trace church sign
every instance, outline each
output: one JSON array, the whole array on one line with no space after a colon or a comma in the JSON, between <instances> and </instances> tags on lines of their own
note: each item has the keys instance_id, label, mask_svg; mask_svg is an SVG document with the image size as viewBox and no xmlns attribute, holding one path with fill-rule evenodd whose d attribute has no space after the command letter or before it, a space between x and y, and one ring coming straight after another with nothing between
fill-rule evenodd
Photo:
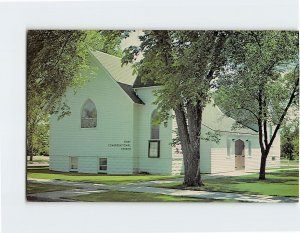
<instances>
[{"instance_id":1,"label":"church sign","mask_svg":"<svg viewBox=\"0 0 300 233\"><path fill-rule=\"evenodd\" d=\"M120 148L122 150L131 150L131 141L125 140L124 139L123 143L118 143L110 144L106 145L109 147L113 147Z\"/></svg>"}]
</instances>

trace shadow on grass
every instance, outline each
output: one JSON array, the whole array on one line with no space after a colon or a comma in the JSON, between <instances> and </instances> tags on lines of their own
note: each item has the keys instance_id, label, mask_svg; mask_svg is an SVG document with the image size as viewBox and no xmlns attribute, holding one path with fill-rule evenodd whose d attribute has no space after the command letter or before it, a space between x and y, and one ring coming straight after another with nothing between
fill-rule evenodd
<instances>
[{"instance_id":1,"label":"shadow on grass","mask_svg":"<svg viewBox=\"0 0 300 233\"><path fill-rule=\"evenodd\" d=\"M189 190L214 192L231 193L244 194L255 195L278 196L278 200L285 199L285 198L289 201L289 197L297 198L299 195L298 189L299 185L298 171L283 171L279 172L270 173L266 174L266 180L259 180L257 174L245 176L235 177L223 177L212 179L203 180L205 186L201 187L188 187L184 186L179 182L174 182L167 184L161 184L154 187L159 187Z\"/></svg>"}]
</instances>

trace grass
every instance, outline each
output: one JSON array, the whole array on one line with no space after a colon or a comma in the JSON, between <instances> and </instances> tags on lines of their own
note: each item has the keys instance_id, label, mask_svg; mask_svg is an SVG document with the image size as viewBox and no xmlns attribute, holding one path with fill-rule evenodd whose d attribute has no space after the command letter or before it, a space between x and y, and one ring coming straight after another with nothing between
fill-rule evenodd
<instances>
[{"instance_id":1,"label":"grass","mask_svg":"<svg viewBox=\"0 0 300 233\"><path fill-rule=\"evenodd\" d=\"M299 170L292 170L290 171L283 171L273 172L266 175L267 180L258 180L257 174L253 174L244 176L234 177L227 177L221 178L211 179L204 181L205 187L187 188L182 186L181 182L175 182L164 184L155 185L155 187L160 187L180 189L186 189L199 190L219 192L230 192L248 194L254 194L276 196L299 197Z\"/></svg>"},{"instance_id":2,"label":"grass","mask_svg":"<svg viewBox=\"0 0 300 233\"><path fill-rule=\"evenodd\" d=\"M70 198L72 200L86 202L232 202L234 201L222 200L204 199L184 197L177 197L166 195L160 194L144 193L113 191L109 191L107 192L99 193L83 195L77 196Z\"/></svg>"},{"instance_id":3,"label":"grass","mask_svg":"<svg viewBox=\"0 0 300 233\"><path fill-rule=\"evenodd\" d=\"M295 165L298 166L299 164L299 160L291 160L281 159L280 162L281 165L289 165L287 164L291 165Z\"/></svg>"},{"instance_id":4,"label":"grass","mask_svg":"<svg viewBox=\"0 0 300 233\"><path fill-rule=\"evenodd\" d=\"M143 182L155 180L159 180L182 177L180 176L172 176L150 175L111 175L97 174L99 175L91 174L74 173L66 172L61 172L51 171L47 168L28 168L27 173L28 177L32 178L43 179L61 180L70 181L82 182L95 183L106 184L110 185L117 184L125 184L130 183Z\"/></svg>"},{"instance_id":5,"label":"grass","mask_svg":"<svg viewBox=\"0 0 300 233\"><path fill-rule=\"evenodd\" d=\"M279 167L268 168L267 167L266 172L270 171L279 170L289 170L293 169L297 170L298 168L298 166L292 165L288 166L282 165ZM257 168L256 173L259 173L259 169L258 170Z\"/></svg>"},{"instance_id":6,"label":"grass","mask_svg":"<svg viewBox=\"0 0 300 233\"><path fill-rule=\"evenodd\" d=\"M74 189L75 187L68 186L56 185L44 184L28 183L27 186L27 194L32 194L46 192L56 191L60 191Z\"/></svg>"}]
</instances>

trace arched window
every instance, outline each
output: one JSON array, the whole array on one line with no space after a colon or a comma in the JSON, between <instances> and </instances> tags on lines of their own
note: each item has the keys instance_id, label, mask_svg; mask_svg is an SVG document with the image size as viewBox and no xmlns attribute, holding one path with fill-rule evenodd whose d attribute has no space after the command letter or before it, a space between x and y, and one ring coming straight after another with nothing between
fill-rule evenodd
<instances>
[{"instance_id":1,"label":"arched window","mask_svg":"<svg viewBox=\"0 0 300 233\"><path fill-rule=\"evenodd\" d=\"M151 115L151 123L150 121L151 133L150 138L148 146L148 157L151 158L159 158L160 156L160 147L159 132L158 115L157 110L154 110Z\"/></svg>"},{"instance_id":2,"label":"arched window","mask_svg":"<svg viewBox=\"0 0 300 233\"><path fill-rule=\"evenodd\" d=\"M151 115L151 135L150 139L159 139L159 124L157 123L158 117L158 115L157 110L154 110Z\"/></svg>"},{"instance_id":3,"label":"arched window","mask_svg":"<svg viewBox=\"0 0 300 233\"><path fill-rule=\"evenodd\" d=\"M81 117L81 128L95 128L97 125L97 112L96 107L93 101L89 99L87 99L82 108Z\"/></svg>"}]
</instances>

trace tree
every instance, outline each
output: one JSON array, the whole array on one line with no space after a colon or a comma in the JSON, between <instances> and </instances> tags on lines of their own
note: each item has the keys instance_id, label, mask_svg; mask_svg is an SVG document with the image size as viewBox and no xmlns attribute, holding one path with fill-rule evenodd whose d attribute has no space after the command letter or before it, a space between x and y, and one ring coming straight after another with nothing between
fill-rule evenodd
<instances>
[{"instance_id":1,"label":"tree","mask_svg":"<svg viewBox=\"0 0 300 233\"><path fill-rule=\"evenodd\" d=\"M156 99L155 104L158 105L160 122L165 121L171 116L171 110L174 111L178 129L179 138L183 154L184 166L184 185L189 186L199 186L203 185L200 173L200 145L202 114L203 109L210 98L211 83L218 73L218 71L225 61L224 50L225 45L230 32L220 31L144 31L144 34L139 37L141 41L140 46L131 46L124 50L123 64L133 62L138 75L142 77L143 82L152 82L161 86L155 93ZM137 59L142 53L142 59Z\"/></svg>"},{"instance_id":2,"label":"tree","mask_svg":"<svg viewBox=\"0 0 300 233\"><path fill-rule=\"evenodd\" d=\"M67 104L63 101L63 97L68 87L78 88L86 81L88 80L89 74L93 72L93 68L89 64L90 49L97 49L112 54L120 56L121 52L118 45L121 39L116 37L110 40L109 45L105 39L109 31L51 30L29 30L27 33L27 132L27 136L26 140L27 146L27 155L30 155L30 160L33 160L33 155L38 153L43 145L42 141L47 140L48 136L48 124L49 114L59 113L59 118L71 113Z\"/></svg>"},{"instance_id":3,"label":"tree","mask_svg":"<svg viewBox=\"0 0 300 233\"><path fill-rule=\"evenodd\" d=\"M228 115L234 117L237 121L246 125L257 125L258 129L260 150L261 150L261 159L259 179L265 179L265 174L266 160L275 138L281 126L285 121L289 108L295 104L297 100L299 85L298 58L298 32L274 31L245 31L236 33L229 44L231 53L228 56L227 64L221 73L218 82L219 88L216 94L215 103L223 108ZM274 127L273 131L269 133L270 124Z\"/></svg>"}]
</instances>

